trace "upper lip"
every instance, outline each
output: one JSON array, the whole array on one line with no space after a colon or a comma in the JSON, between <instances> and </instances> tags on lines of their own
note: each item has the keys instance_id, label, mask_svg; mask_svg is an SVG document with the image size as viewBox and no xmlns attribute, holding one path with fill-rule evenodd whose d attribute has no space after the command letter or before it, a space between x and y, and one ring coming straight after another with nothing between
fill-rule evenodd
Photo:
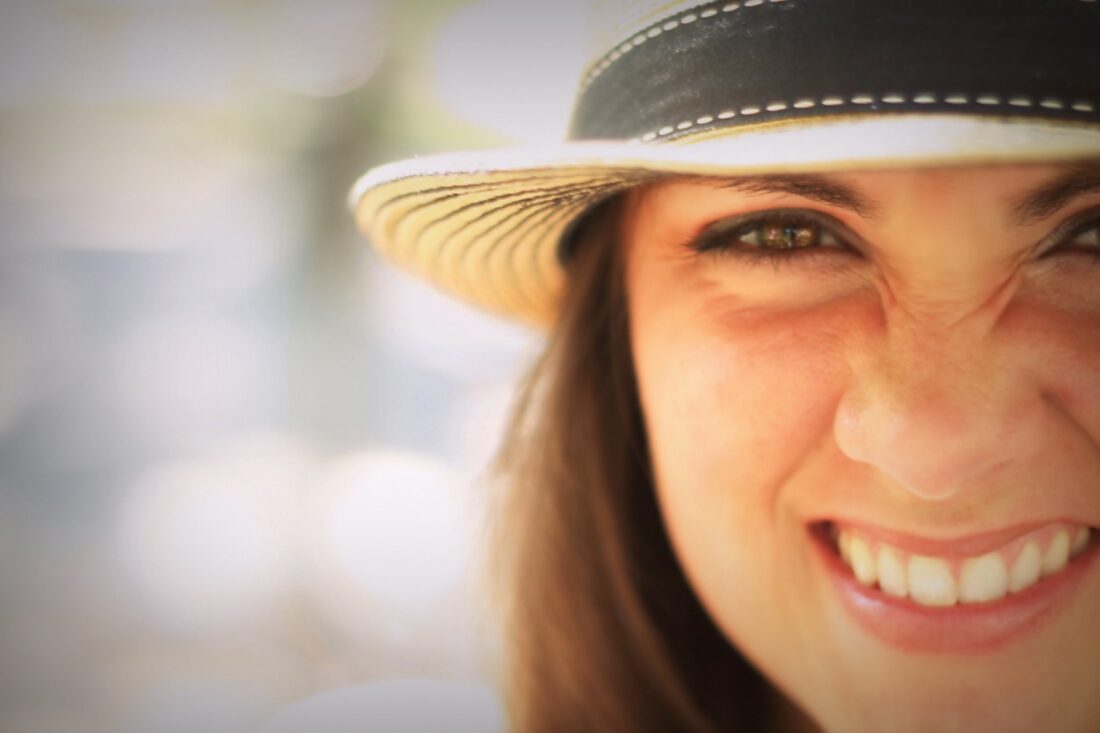
<instances>
[{"instance_id":1,"label":"upper lip","mask_svg":"<svg viewBox=\"0 0 1100 733\"><path fill-rule=\"evenodd\" d=\"M944 557L961 556L976 556L993 551L1028 533L1047 525L1062 524L1091 527L1091 524L1070 518L1056 518L1023 522L999 528L957 535L948 538L930 537L855 520L850 521L840 517L818 521L816 525L828 529L834 526L854 529L864 535L872 537L904 551L923 555Z\"/></svg>"}]
</instances>

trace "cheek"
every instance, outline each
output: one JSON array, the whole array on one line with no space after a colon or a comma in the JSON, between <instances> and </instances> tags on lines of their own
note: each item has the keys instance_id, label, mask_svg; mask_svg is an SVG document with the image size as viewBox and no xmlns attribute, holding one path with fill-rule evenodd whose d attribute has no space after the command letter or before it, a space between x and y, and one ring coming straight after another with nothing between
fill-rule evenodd
<instances>
[{"instance_id":1,"label":"cheek","mask_svg":"<svg viewBox=\"0 0 1100 733\"><path fill-rule=\"evenodd\" d=\"M711 493L744 501L773 503L784 478L831 436L835 407L841 396L847 371L841 334L851 331L850 320L839 313L803 313L715 319L698 316L635 330L635 352L640 392L656 467L666 485L690 485L689 492Z\"/></svg>"},{"instance_id":2,"label":"cheek","mask_svg":"<svg viewBox=\"0 0 1100 733\"><path fill-rule=\"evenodd\" d=\"M680 560L705 605L730 638L785 638L764 627L791 623L800 611L795 588L806 586L799 574L807 571L805 528L796 520L788 503L787 480L831 440L832 422L846 373L842 334L853 332L852 319L840 308L778 313L675 313L653 317L639 312L634 331L635 360L662 512Z\"/></svg>"},{"instance_id":3,"label":"cheek","mask_svg":"<svg viewBox=\"0 0 1100 733\"><path fill-rule=\"evenodd\" d=\"M1040 390L1051 397L1074 423L1081 426L1095 444L1100 444L1100 311L1076 312L1039 306L1014 315L1007 325L1017 334L1017 342L1026 346L1030 364L1037 377Z\"/></svg>"}]
</instances>

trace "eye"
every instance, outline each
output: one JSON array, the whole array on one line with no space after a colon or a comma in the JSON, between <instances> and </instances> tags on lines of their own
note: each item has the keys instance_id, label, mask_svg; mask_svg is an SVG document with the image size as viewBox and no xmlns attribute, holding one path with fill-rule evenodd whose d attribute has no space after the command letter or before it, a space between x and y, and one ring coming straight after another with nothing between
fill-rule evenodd
<instances>
[{"instance_id":1,"label":"eye","mask_svg":"<svg viewBox=\"0 0 1100 733\"><path fill-rule=\"evenodd\" d=\"M740 239L742 243L768 250L792 250L820 246L838 246L839 243L833 234L815 222L776 218L762 221L744 229L741 233Z\"/></svg>"},{"instance_id":2,"label":"eye","mask_svg":"<svg viewBox=\"0 0 1100 733\"><path fill-rule=\"evenodd\" d=\"M1078 228L1062 241L1061 247L1065 248L1094 251L1100 255L1100 219L1095 219Z\"/></svg>"},{"instance_id":3,"label":"eye","mask_svg":"<svg viewBox=\"0 0 1100 733\"><path fill-rule=\"evenodd\" d=\"M1090 255L1100 257L1100 206L1086 211L1073 217L1054 231L1047 239L1050 245L1045 248L1044 255L1056 255L1061 253Z\"/></svg>"},{"instance_id":4,"label":"eye","mask_svg":"<svg viewBox=\"0 0 1100 733\"><path fill-rule=\"evenodd\" d=\"M808 210L774 210L743 215L721 220L705 228L688 246L696 252L727 254L743 258L782 260L806 257L815 254L851 254L853 250L837 232L844 227L830 217Z\"/></svg>"}]
</instances>

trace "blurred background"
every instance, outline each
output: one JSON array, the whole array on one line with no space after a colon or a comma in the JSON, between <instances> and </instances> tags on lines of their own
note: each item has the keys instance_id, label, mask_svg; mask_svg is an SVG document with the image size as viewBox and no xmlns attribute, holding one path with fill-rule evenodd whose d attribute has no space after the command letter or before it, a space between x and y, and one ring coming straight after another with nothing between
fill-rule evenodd
<instances>
[{"instance_id":1,"label":"blurred background","mask_svg":"<svg viewBox=\"0 0 1100 733\"><path fill-rule=\"evenodd\" d=\"M323 731L316 716L365 709L430 687L492 705L497 644L479 576L485 533L486 467L496 449L516 381L539 348L540 334L473 312L382 264L355 232L344 199L355 179L373 164L442 150L539 143L560 137L579 65L578 19L570 4L490 0L15 0L0 9L0 732L30 733L250 731L273 724Z\"/></svg>"}]
</instances>

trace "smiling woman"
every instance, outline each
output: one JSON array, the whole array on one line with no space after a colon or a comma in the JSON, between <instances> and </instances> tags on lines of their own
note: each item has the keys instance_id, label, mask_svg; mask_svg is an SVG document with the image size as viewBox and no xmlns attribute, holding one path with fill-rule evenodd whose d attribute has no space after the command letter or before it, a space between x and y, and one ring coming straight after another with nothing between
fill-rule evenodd
<instances>
[{"instance_id":1,"label":"smiling woman","mask_svg":"<svg viewBox=\"0 0 1100 733\"><path fill-rule=\"evenodd\" d=\"M1057 209L1021 224L1017 202L1063 186L1066 174L1048 165L848 174L822 178L819 185L848 192L828 199L782 186L757 186L748 194L709 183L671 181L631 194L623 232L632 348L658 498L675 553L712 619L771 679L837 730L861 716L875 721L871 729L896 729L895 710L921 710L921 700L940 699L917 730L966 723L971 729L1012 730L1023 711L1041 711L1050 699L1088 701L1092 675L1079 675L1065 660L1081 660L1079 669L1100 670L1100 655L1080 641L1095 636L1100 585L1088 576L1090 527L1100 521L1095 440L1100 436L1098 246L1098 193L1069 197ZM1057 730L1085 730L1097 711L1075 722L1069 705ZM1037 665L1067 670L1039 680L1027 673Z\"/></svg>"},{"instance_id":2,"label":"smiling woman","mask_svg":"<svg viewBox=\"0 0 1100 733\"><path fill-rule=\"evenodd\" d=\"M830 731L1093 731L1100 716L1094 681L1100 666L1100 573L1095 561L1100 512L1100 89L1090 69L1100 68L1100 5L1082 0L987 0L859 3L852 0L750 0L742 3L616 3L594 35L604 42L581 81L570 142L555 148L421 159L371 171L354 193L360 224L385 253L461 297L549 328L548 345L521 397L500 463L505 493L499 512L498 567L507 639L506 690L513 728L520 731L817 730Z\"/></svg>"}]
</instances>

